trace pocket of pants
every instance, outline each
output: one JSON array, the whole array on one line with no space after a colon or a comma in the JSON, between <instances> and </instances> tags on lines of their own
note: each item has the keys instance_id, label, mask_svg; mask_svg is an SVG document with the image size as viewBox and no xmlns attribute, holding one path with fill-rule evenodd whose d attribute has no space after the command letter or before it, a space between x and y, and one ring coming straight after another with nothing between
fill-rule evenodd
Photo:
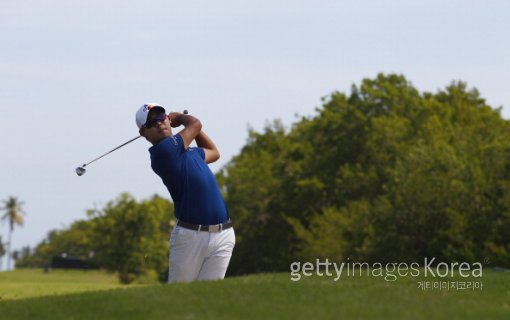
<instances>
[{"instance_id":1,"label":"pocket of pants","mask_svg":"<svg viewBox=\"0 0 510 320\"><path fill-rule=\"evenodd\" d=\"M172 232L170 239L170 245L175 247L185 243L191 241L195 238L196 234L197 231L191 230L177 226Z\"/></svg>"}]
</instances>

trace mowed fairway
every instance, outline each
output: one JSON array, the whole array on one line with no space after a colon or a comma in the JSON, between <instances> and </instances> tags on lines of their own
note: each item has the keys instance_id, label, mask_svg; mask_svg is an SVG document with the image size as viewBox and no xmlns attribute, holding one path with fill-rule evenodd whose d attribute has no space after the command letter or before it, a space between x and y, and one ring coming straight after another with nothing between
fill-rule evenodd
<instances>
[{"instance_id":1,"label":"mowed fairway","mask_svg":"<svg viewBox=\"0 0 510 320\"><path fill-rule=\"evenodd\" d=\"M22 269L20 270L5 272L0 272L0 301L6 300L30 298L34 297L75 293L80 293L89 291L105 290L124 287L119 283L116 274L97 271L93 271L59 270L46 273L38 269Z\"/></svg>"},{"instance_id":2,"label":"mowed fairway","mask_svg":"<svg viewBox=\"0 0 510 320\"><path fill-rule=\"evenodd\" d=\"M298 282L290 281L290 274L268 274L229 278L223 281L200 282L168 285L130 286L112 289L118 286L108 274L77 272L72 273L32 274L30 282L19 281L18 287L11 281L6 281L4 273L0 277L0 296L13 297L9 291L22 292L12 300L0 300L0 319L219 319L337 319L341 318L358 319L510 319L510 273L497 273L486 270L483 275L483 290L452 290L448 291L430 290L425 291L418 289L418 282L424 278L405 277L393 282L387 282L378 277L344 277L335 282L332 277L304 277ZM45 287L48 294L63 294L62 288L67 287L66 282L77 290L103 290L94 292L72 293L63 295L26 298L31 286L38 295L45 291L40 288ZM26 273L27 278L31 271L17 271L6 274ZM447 280L464 280L458 276Z\"/></svg>"}]
</instances>

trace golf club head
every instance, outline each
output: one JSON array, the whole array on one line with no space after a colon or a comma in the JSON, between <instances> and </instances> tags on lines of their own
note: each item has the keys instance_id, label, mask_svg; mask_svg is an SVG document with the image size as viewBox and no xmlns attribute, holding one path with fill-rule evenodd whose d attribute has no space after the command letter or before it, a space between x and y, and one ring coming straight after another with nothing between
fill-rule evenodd
<instances>
[{"instance_id":1,"label":"golf club head","mask_svg":"<svg viewBox=\"0 0 510 320\"><path fill-rule=\"evenodd\" d=\"M75 171L77 172L75 173L79 176L82 176L85 172L86 174L86 169L82 167L77 167Z\"/></svg>"}]
</instances>

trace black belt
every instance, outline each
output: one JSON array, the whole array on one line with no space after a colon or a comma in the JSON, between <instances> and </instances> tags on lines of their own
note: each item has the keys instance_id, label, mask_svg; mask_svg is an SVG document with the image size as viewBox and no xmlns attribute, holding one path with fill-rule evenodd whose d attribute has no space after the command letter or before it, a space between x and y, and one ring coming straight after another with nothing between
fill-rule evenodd
<instances>
[{"instance_id":1,"label":"black belt","mask_svg":"<svg viewBox=\"0 0 510 320\"><path fill-rule=\"evenodd\" d=\"M198 225L189 223L179 220L178 219L177 225L185 228L188 229L199 231L214 232L220 232L227 229L231 228L233 225L231 220L230 219L225 222L225 223L213 225Z\"/></svg>"}]
</instances>

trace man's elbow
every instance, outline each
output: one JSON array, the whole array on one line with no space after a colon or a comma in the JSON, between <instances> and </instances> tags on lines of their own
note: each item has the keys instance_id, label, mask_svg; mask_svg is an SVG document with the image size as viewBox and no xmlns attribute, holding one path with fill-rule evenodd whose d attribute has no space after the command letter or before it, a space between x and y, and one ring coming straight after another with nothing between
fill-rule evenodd
<instances>
[{"instance_id":1,"label":"man's elbow","mask_svg":"<svg viewBox=\"0 0 510 320\"><path fill-rule=\"evenodd\" d=\"M211 153L210 162L215 162L220 159L220 154L218 150L216 149L217 150L213 150L215 151Z\"/></svg>"},{"instance_id":2,"label":"man's elbow","mask_svg":"<svg viewBox=\"0 0 510 320\"><path fill-rule=\"evenodd\" d=\"M198 132L200 132L202 128L202 124L199 119L195 118L192 124L193 128Z\"/></svg>"}]
</instances>

